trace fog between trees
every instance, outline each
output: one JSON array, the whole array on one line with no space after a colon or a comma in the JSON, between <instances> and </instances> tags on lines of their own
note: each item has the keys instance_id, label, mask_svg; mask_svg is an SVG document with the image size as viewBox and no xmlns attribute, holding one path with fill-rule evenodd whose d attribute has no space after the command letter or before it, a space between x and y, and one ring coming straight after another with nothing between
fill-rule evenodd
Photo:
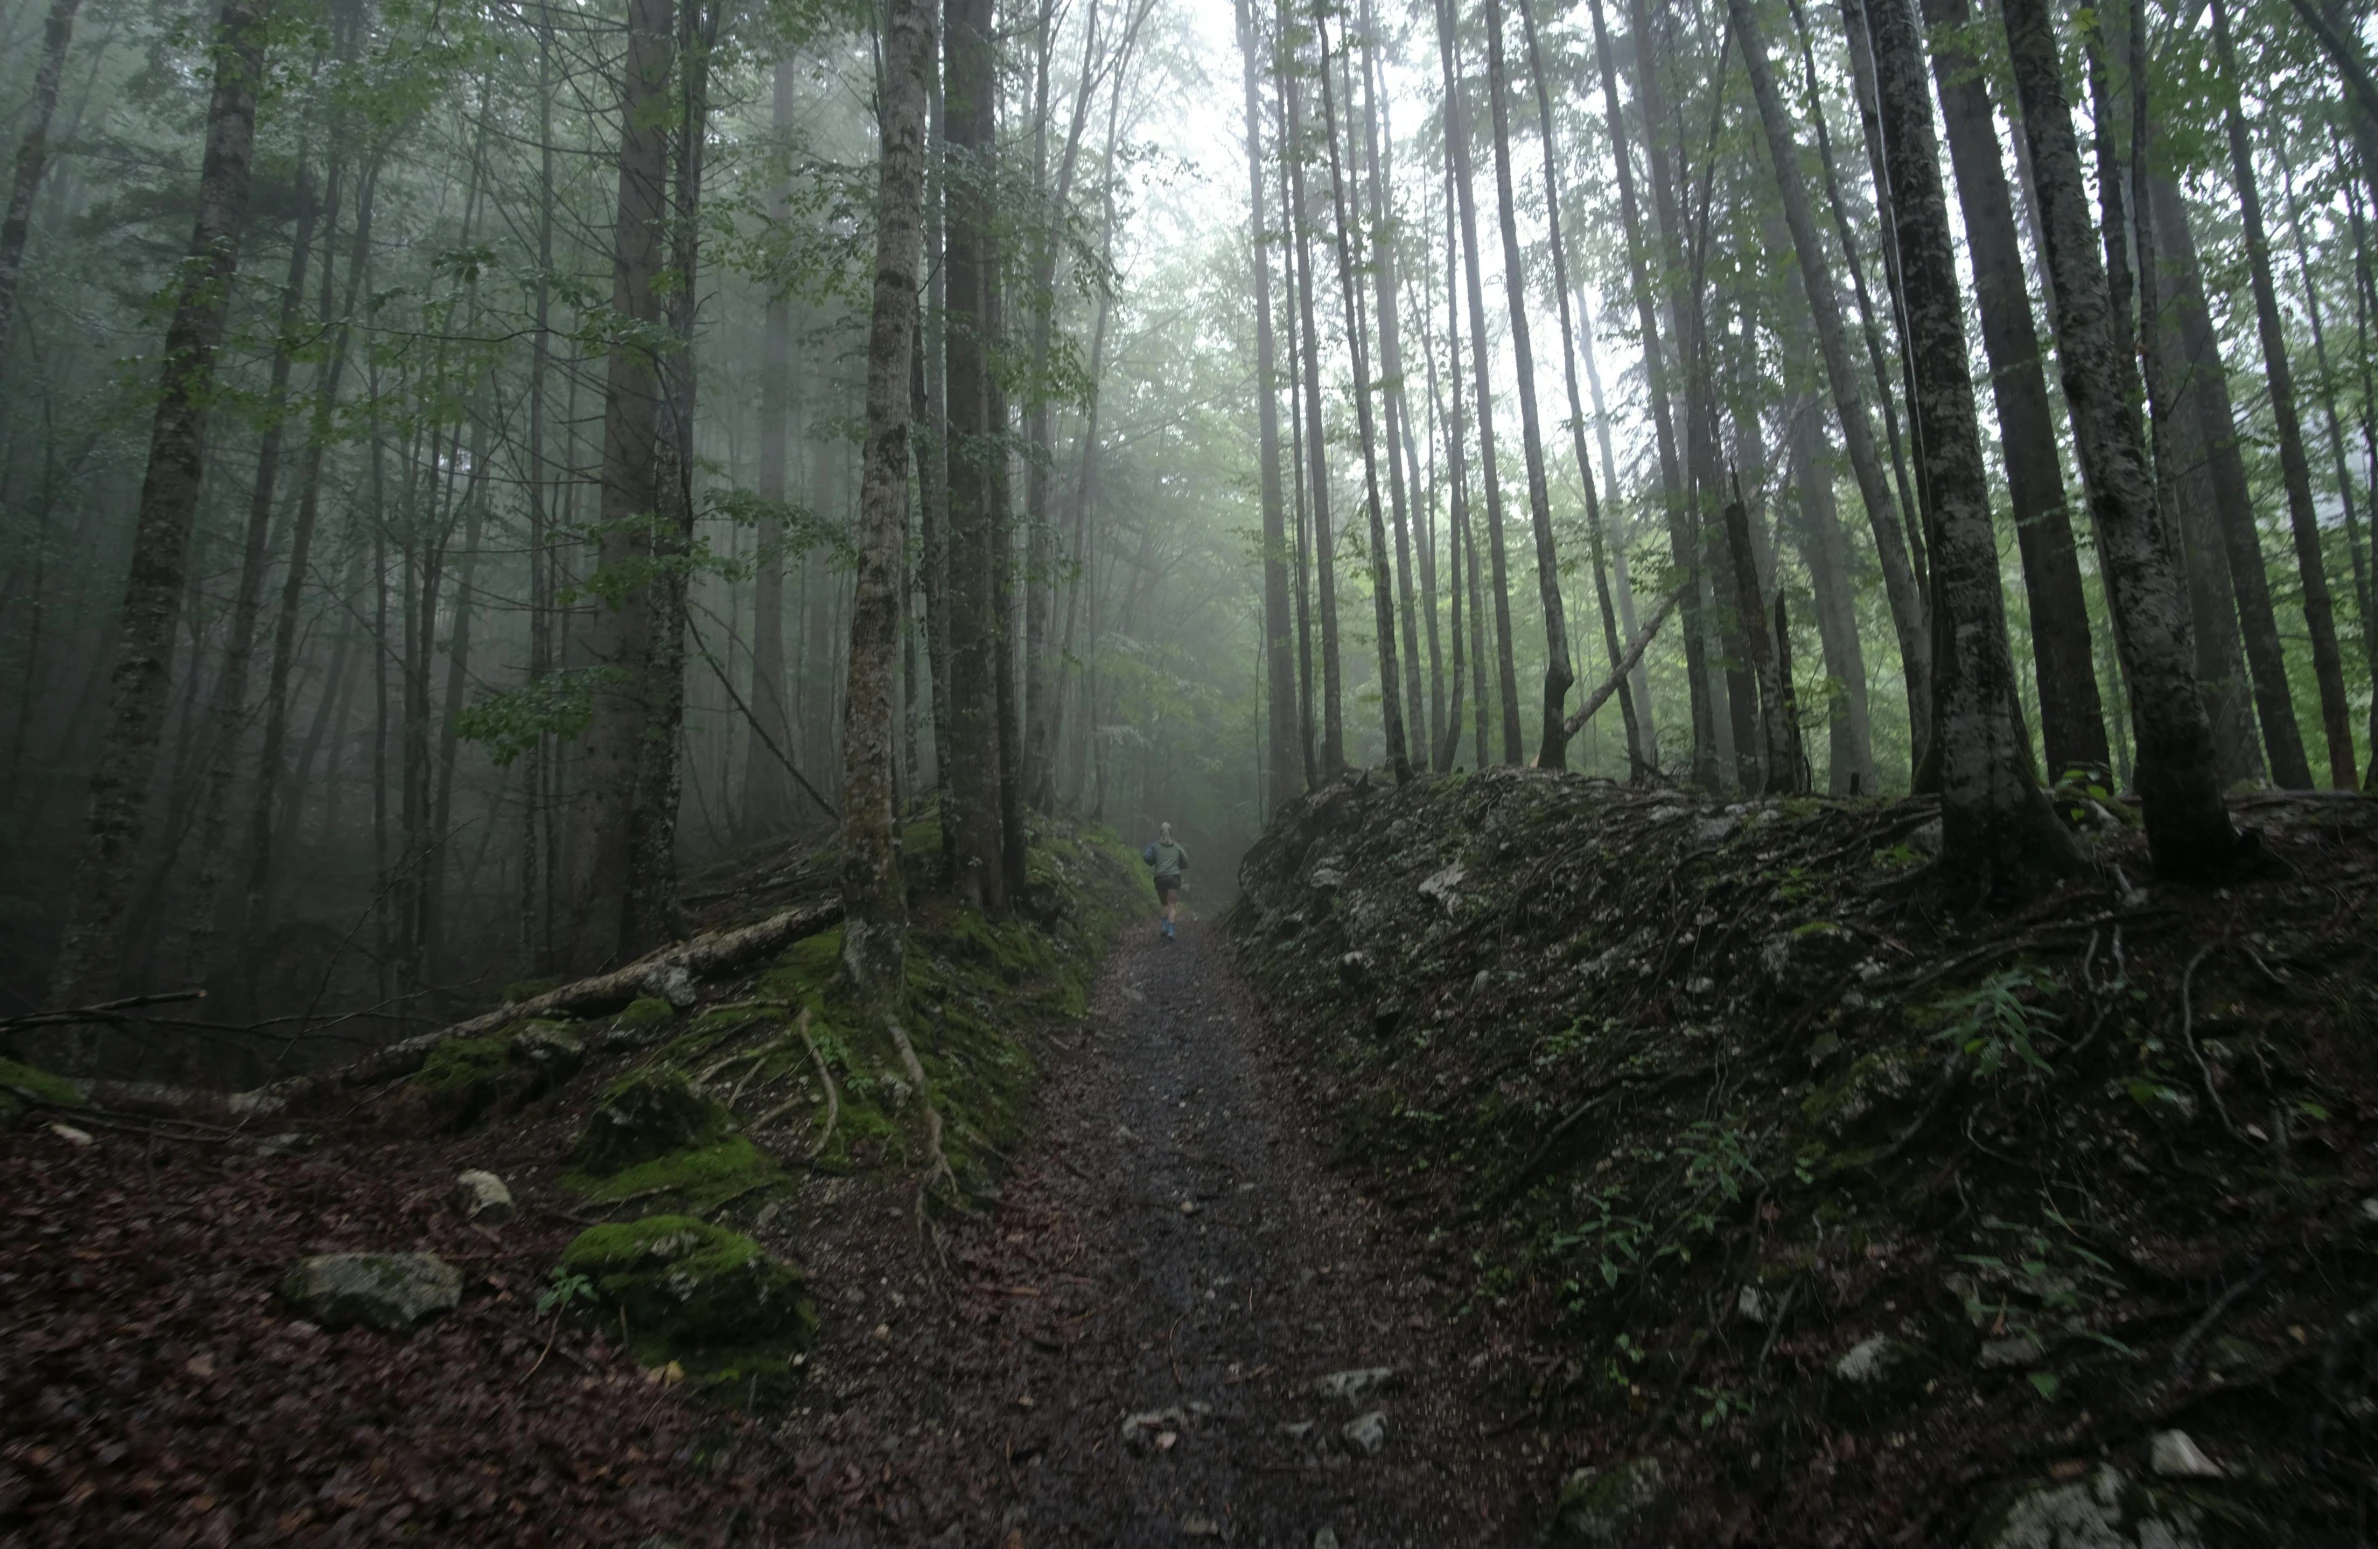
<instances>
[{"instance_id":1,"label":"fog between trees","mask_svg":"<svg viewBox=\"0 0 2378 1549\"><path fill-rule=\"evenodd\" d=\"M208 989L139 1036L43 1029L51 1057L178 1077L246 1079L498 1000L506 985L619 964L681 932L709 874L839 834L849 970L896 1023L908 892L1031 908L1028 813L1103 821L1137 844L1170 819L1210 904L1268 811L1355 765L1383 780L1519 760L1724 793L1941 794L1945 871L1974 898L2017 900L2077 870L2065 817L2135 791L2161 872L2213 880L2252 863L2221 801L2242 783L2356 787L2373 752L2370 508L2378 502L2371 219L2378 141L2369 20L2348 0L2068 8L2048 0L1582 0L1185 4L1181 0L440 6L400 0L229 0L216 7L25 0L0 10L6 131L18 149L0 241L0 710L6 729L5 992L16 1011Z\"/></svg>"}]
</instances>

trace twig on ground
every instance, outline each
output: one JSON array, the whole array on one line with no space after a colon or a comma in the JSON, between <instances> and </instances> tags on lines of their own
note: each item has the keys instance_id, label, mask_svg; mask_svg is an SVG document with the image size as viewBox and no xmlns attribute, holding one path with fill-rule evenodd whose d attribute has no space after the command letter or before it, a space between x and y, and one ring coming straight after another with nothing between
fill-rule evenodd
<instances>
[{"instance_id":1,"label":"twig on ground","mask_svg":"<svg viewBox=\"0 0 2378 1549\"><path fill-rule=\"evenodd\" d=\"M2174 1380L2184 1380L2192 1368L2193 1349L2225 1313L2266 1277L2268 1264L2259 1261L2247 1275L2229 1287L2182 1336L2173 1348L2171 1370Z\"/></svg>"},{"instance_id":2,"label":"twig on ground","mask_svg":"<svg viewBox=\"0 0 2378 1549\"><path fill-rule=\"evenodd\" d=\"M2239 1134L2214 1083L2209 1067L2194 1036L2192 990L2193 979L2202 963L2224 944L2221 940L2199 949L2184 970L2181 992L2183 1018L2181 1030L2182 1039L2199 1071L2205 1092L2227 1134L2235 1140Z\"/></svg>"}]
</instances>

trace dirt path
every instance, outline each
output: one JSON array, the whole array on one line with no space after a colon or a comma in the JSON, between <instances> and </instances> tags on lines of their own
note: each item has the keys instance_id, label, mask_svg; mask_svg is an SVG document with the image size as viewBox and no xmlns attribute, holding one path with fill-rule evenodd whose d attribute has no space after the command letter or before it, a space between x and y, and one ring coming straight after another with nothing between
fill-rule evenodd
<instances>
[{"instance_id":1,"label":"dirt path","mask_svg":"<svg viewBox=\"0 0 2378 1549\"><path fill-rule=\"evenodd\" d=\"M1042 1138L1017 1161L997 1208L954 1240L943 1292L918 1296L885 1284L837 1309L815 1363L827 1401L798 1449L820 1480L838 1472L853 1501L852 1545L909 1541L1012 1546L1176 1544L1206 1536L1244 1545L1391 1545L1509 1543L1547 1481L1493 1402L1483 1352L1455 1351L1418 1247L1326 1172L1259 1054L1254 1025L1217 936L1192 923L1174 943L1138 938L1113 956L1084 1041L1050 1080ZM1322 1396L1318 1379L1381 1367L1393 1374L1356 1398Z\"/></svg>"}]
</instances>

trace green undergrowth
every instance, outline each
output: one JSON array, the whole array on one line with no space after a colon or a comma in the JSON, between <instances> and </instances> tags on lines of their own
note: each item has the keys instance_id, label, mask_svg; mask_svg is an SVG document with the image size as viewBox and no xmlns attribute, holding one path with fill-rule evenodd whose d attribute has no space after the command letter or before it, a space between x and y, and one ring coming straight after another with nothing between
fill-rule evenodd
<instances>
[{"instance_id":1,"label":"green undergrowth","mask_svg":"<svg viewBox=\"0 0 2378 1549\"><path fill-rule=\"evenodd\" d=\"M2273 876L2217 894L2153 885L2135 824L2103 823L2083 836L2107 873L2016 916L1980 915L1931 872L1938 820L1931 802L1721 802L1544 772L1503 770L1394 787L1353 777L1300 802L1249 852L1230 926L1287 1053L1345 1158L1429 1237L1458 1314L1536 1340L1529 1387L1544 1423L1610 1450L1680 1452L1679 1489L1787 1500L1806 1485L1817 1419L1911 1475L1964 1481L1925 1504L1933 1542L1960 1536L1990 1491L2032 1479L2043 1431L2142 1476L2157 1416L2188 1405L2197 1442L2276 1481L2301 1452L2280 1394L2378 1287L2378 974L2348 899L2378 882L2378 804L2333 800L2257 806ZM2375 1367L2357 1353L2322 1401L2362 1468ZM2219 1310L2221 1345L2196 1329L2222 1291L2285 1242L2302 1290L2244 1295Z\"/></svg>"},{"instance_id":2,"label":"green undergrowth","mask_svg":"<svg viewBox=\"0 0 2378 1549\"><path fill-rule=\"evenodd\" d=\"M617 1320L637 1361L651 1368L673 1364L719 1398L744 1402L781 1398L816 1330L816 1315L800 1271L770 1256L754 1239L687 1215L662 1214L588 1229L568 1244L555 1271L555 1301L592 1303L595 1316Z\"/></svg>"}]
</instances>

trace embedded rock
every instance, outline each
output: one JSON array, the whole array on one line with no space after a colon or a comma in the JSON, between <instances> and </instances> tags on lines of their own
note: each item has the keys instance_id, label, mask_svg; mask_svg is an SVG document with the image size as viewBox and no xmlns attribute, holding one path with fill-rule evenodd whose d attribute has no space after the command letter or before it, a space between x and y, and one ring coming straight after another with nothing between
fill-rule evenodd
<instances>
[{"instance_id":1,"label":"embedded rock","mask_svg":"<svg viewBox=\"0 0 2378 1549\"><path fill-rule=\"evenodd\" d=\"M700 1148L718 1138L725 1128L725 1110L694 1092L681 1073L648 1071L627 1076L604 1092L588 1118L570 1157L573 1164L588 1175L606 1176L677 1151Z\"/></svg>"},{"instance_id":2,"label":"embedded rock","mask_svg":"<svg viewBox=\"0 0 2378 1549\"><path fill-rule=\"evenodd\" d=\"M1571 1474L1562 1486L1554 1522L1543 1541L1545 1549L1614 1549L1650 1541L1667 1516L1670 1503L1666 1473L1657 1458L1646 1456L1601 1468L1584 1467Z\"/></svg>"},{"instance_id":3,"label":"embedded rock","mask_svg":"<svg viewBox=\"0 0 2378 1549\"><path fill-rule=\"evenodd\" d=\"M330 1329L358 1325L390 1333L406 1333L428 1316L457 1306L462 1288L461 1272L433 1255L422 1253L380 1254L338 1253L307 1258L295 1264L280 1283L279 1294L307 1319Z\"/></svg>"},{"instance_id":4,"label":"embedded rock","mask_svg":"<svg viewBox=\"0 0 2378 1549\"><path fill-rule=\"evenodd\" d=\"M799 1271L767 1255L753 1239L686 1216L663 1215L591 1228L572 1241L561 1258L563 1272L586 1276L605 1305L624 1311L641 1355L692 1353L716 1347L805 1346L815 1329L815 1316Z\"/></svg>"},{"instance_id":5,"label":"embedded rock","mask_svg":"<svg viewBox=\"0 0 2378 1549\"><path fill-rule=\"evenodd\" d=\"M506 1185L496 1174L482 1170L467 1170L458 1175L452 1194L454 1202L466 1220L491 1225L499 1225L512 1220L516 1213L515 1203Z\"/></svg>"}]
</instances>

